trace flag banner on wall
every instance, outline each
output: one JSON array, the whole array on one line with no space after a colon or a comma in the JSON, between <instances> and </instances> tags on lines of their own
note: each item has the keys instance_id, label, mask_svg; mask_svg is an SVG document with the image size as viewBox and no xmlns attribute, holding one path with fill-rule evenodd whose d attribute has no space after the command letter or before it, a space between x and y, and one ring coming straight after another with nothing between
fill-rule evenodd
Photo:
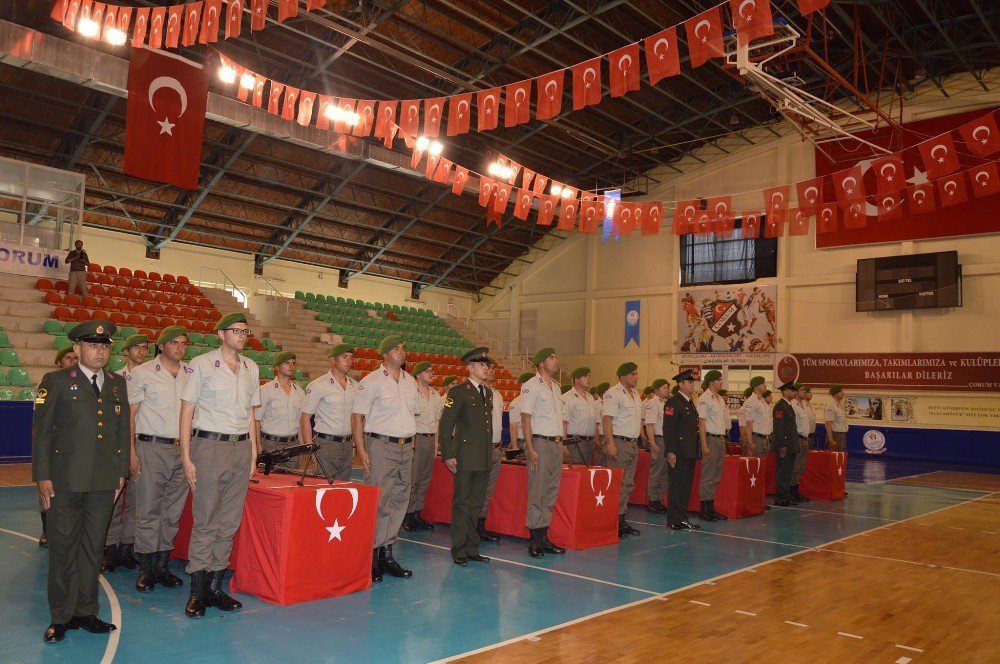
<instances>
[{"instance_id":1,"label":"flag banner on wall","mask_svg":"<svg viewBox=\"0 0 1000 664\"><path fill-rule=\"evenodd\" d=\"M680 302L678 338L681 342L679 348L680 353L740 353L745 352L762 353L774 350L776 330L776 287L772 285L762 286L740 286L685 290Z\"/></svg>"},{"instance_id":2,"label":"flag banner on wall","mask_svg":"<svg viewBox=\"0 0 1000 664\"><path fill-rule=\"evenodd\" d=\"M623 347L627 348L630 342L634 341L637 347L641 347L640 338L640 325L641 321L640 312L640 300L631 300L625 302L625 318L624 341Z\"/></svg>"}]
</instances>

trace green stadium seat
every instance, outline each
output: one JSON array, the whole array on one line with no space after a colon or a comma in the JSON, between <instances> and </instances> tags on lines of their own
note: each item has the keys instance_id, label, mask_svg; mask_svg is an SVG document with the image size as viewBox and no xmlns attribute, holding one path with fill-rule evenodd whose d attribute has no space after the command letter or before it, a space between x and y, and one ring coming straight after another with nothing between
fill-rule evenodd
<instances>
[{"instance_id":1,"label":"green stadium seat","mask_svg":"<svg viewBox=\"0 0 1000 664\"><path fill-rule=\"evenodd\" d=\"M0 329L0 348L12 348L13 344L10 341L6 332Z\"/></svg>"},{"instance_id":2,"label":"green stadium seat","mask_svg":"<svg viewBox=\"0 0 1000 664\"><path fill-rule=\"evenodd\" d=\"M273 352L277 350L277 346L273 340L269 338L263 338L262 341L263 346L269 351Z\"/></svg>"},{"instance_id":3,"label":"green stadium seat","mask_svg":"<svg viewBox=\"0 0 1000 664\"><path fill-rule=\"evenodd\" d=\"M269 366L261 366L259 370L260 378L267 380L274 380L275 376L273 369Z\"/></svg>"},{"instance_id":4,"label":"green stadium seat","mask_svg":"<svg viewBox=\"0 0 1000 664\"><path fill-rule=\"evenodd\" d=\"M78 323L77 321L70 321L63 324L63 329L67 336Z\"/></svg>"},{"instance_id":5,"label":"green stadium seat","mask_svg":"<svg viewBox=\"0 0 1000 664\"><path fill-rule=\"evenodd\" d=\"M7 375L7 382L10 386L19 387L32 387L34 384L26 371L21 368L11 368Z\"/></svg>"},{"instance_id":6,"label":"green stadium seat","mask_svg":"<svg viewBox=\"0 0 1000 664\"><path fill-rule=\"evenodd\" d=\"M21 361L16 352L11 349L0 349L0 366L13 367L21 367L22 365Z\"/></svg>"},{"instance_id":7,"label":"green stadium seat","mask_svg":"<svg viewBox=\"0 0 1000 664\"><path fill-rule=\"evenodd\" d=\"M33 401L36 395L35 391L33 387L26 388L22 388L16 395L16 400L21 401Z\"/></svg>"},{"instance_id":8,"label":"green stadium seat","mask_svg":"<svg viewBox=\"0 0 1000 664\"><path fill-rule=\"evenodd\" d=\"M273 365L274 358L274 354L270 352L266 351L259 352L259 364L265 365L269 367Z\"/></svg>"},{"instance_id":9,"label":"green stadium seat","mask_svg":"<svg viewBox=\"0 0 1000 664\"><path fill-rule=\"evenodd\" d=\"M15 395L14 391L8 388L0 388L0 401L15 401Z\"/></svg>"},{"instance_id":10,"label":"green stadium seat","mask_svg":"<svg viewBox=\"0 0 1000 664\"><path fill-rule=\"evenodd\" d=\"M212 349L221 347L221 339L215 334L207 334L204 338L205 345Z\"/></svg>"},{"instance_id":11,"label":"green stadium seat","mask_svg":"<svg viewBox=\"0 0 1000 664\"><path fill-rule=\"evenodd\" d=\"M113 355L109 360L106 368L112 372L119 372L127 366L127 361L122 355Z\"/></svg>"},{"instance_id":12,"label":"green stadium seat","mask_svg":"<svg viewBox=\"0 0 1000 664\"><path fill-rule=\"evenodd\" d=\"M64 348L71 347L73 343L68 337L64 336L57 336L53 338L53 346L56 350L60 350Z\"/></svg>"},{"instance_id":13,"label":"green stadium seat","mask_svg":"<svg viewBox=\"0 0 1000 664\"><path fill-rule=\"evenodd\" d=\"M0 386L8 386L9 384L8 374L4 369L0 368Z\"/></svg>"},{"instance_id":14,"label":"green stadium seat","mask_svg":"<svg viewBox=\"0 0 1000 664\"><path fill-rule=\"evenodd\" d=\"M62 323L56 320L52 320L50 319L45 322L43 326L43 332L52 336L61 336L65 334L64 328Z\"/></svg>"},{"instance_id":15,"label":"green stadium seat","mask_svg":"<svg viewBox=\"0 0 1000 664\"><path fill-rule=\"evenodd\" d=\"M306 378L302 371L296 368L295 373L295 380L301 381L306 380Z\"/></svg>"},{"instance_id":16,"label":"green stadium seat","mask_svg":"<svg viewBox=\"0 0 1000 664\"><path fill-rule=\"evenodd\" d=\"M305 294L305 298L307 302L315 302L316 298L316 294L310 292Z\"/></svg>"},{"instance_id":17,"label":"green stadium seat","mask_svg":"<svg viewBox=\"0 0 1000 664\"><path fill-rule=\"evenodd\" d=\"M188 341L189 345L201 346L204 342L203 340L204 338L202 334L197 332L190 332L190 331L186 334Z\"/></svg>"},{"instance_id":18,"label":"green stadium seat","mask_svg":"<svg viewBox=\"0 0 1000 664\"><path fill-rule=\"evenodd\" d=\"M120 336L116 335L115 339L116 338L120 338L123 340L138 333L138 330L134 327L128 326L130 327L123 327L118 330Z\"/></svg>"},{"instance_id":19,"label":"green stadium seat","mask_svg":"<svg viewBox=\"0 0 1000 664\"><path fill-rule=\"evenodd\" d=\"M199 347L195 346L188 346L185 351L184 358L183 356L184 361L189 361L195 357L199 354Z\"/></svg>"},{"instance_id":20,"label":"green stadium seat","mask_svg":"<svg viewBox=\"0 0 1000 664\"><path fill-rule=\"evenodd\" d=\"M306 298L305 294L303 291L297 290L294 295L294 299L299 300L305 300Z\"/></svg>"}]
</instances>

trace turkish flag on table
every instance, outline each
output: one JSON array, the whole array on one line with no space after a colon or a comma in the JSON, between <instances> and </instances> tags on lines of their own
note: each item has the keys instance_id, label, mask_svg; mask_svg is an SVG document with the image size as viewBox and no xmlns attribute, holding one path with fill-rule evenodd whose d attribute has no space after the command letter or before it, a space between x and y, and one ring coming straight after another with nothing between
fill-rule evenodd
<instances>
[{"instance_id":1,"label":"turkish flag on table","mask_svg":"<svg viewBox=\"0 0 1000 664\"><path fill-rule=\"evenodd\" d=\"M437 138L440 134L440 128L445 102L445 97L424 99L424 115L423 136L431 138Z\"/></svg>"},{"instance_id":2,"label":"turkish flag on table","mask_svg":"<svg viewBox=\"0 0 1000 664\"><path fill-rule=\"evenodd\" d=\"M579 63L571 68L573 83L573 110L579 110L591 105L600 104L602 96L601 56Z\"/></svg>"},{"instance_id":3,"label":"turkish flag on table","mask_svg":"<svg viewBox=\"0 0 1000 664\"><path fill-rule=\"evenodd\" d=\"M972 187L972 192L974 197L979 197L992 195L1000 192L1000 179L996 162L988 162L980 166L966 171Z\"/></svg>"},{"instance_id":4,"label":"turkish flag on table","mask_svg":"<svg viewBox=\"0 0 1000 664\"><path fill-rule=\"evenodd\" d=\"M540 120L550 119L558 115L561 111L565 74L565 70L560 70L535 78L536 100L536 118Z\"/></svg>"},{"instance_id":5,"label":"turkish flag on table","mask_svg":"<svg viewBox=\"0 0 1000 664\"><path fill-rule=\"evenodd\" d=\"M228 0L226 15L225 36L226 39L235 38L239 37L241 32L241 26L244 4L244 0Z\"/></svg>"},{"instance_id":6,"label":"turkish flag on table","mask_svg":"<svg viewBox=\"0 0 1000 664\"><path fill-rule=\"evenodd\" d=\"M934 184L928 183L924 183L908 187L906 190L909 214L924 214L936 211L935 192Z\"/></svg>"},{"instance_id":7,"label":"turkish flag on table","mask_svg":"<svg viewBox=\"0 0 1000 664\"><path fill-rule=\"evenodd\" d=\"M980 157L986 157L1000 152L1000 128L997 124L995 111L975 119L959 127L958 130L964 141L969 152Z\"/></svg>"},{"instance_id":8,"label":"turkish flag on table","mask_svg":"<svg viewBox=\"0 0 1000 664\"><path fill-rule=\"evenodd\" d=\"M124 172L132 176L189 189L197 189L208 92L208 78L202 66L177 56L141 48L132 48L127 85L129 94L127 103Z\"/></svg>"},{"instance_id":9,"label":"turkish flag on table","mask_svg":"<svg viewBox=\"0 0 1000 664\"><path fill-rule=\"evenodd\" d=\"M949 131L932 139L920 143L917 147L925 166L927 177L933 180L940 178L955 172L960 168L960 162Z\"/></svg>"},{"instance_id":10,"label":"turkish flag on table","mask_svg":"<svg viewBox=\"0 0 1000 664\"><path fill-rule=\"evenodd\" d=\"M645 39L644 43L647 71L649 76L650 84L655 84L664 78L678 75L680 71L680 66L676 27L670 27Z\"/></svg>"},{"instance_id":11,"label":"turkish flag on table","mask_svg":"<svg viewBox=\"0 0 1000 664\"><path fill-rule=\"evenodd\" d=\"M830 501L843 499L845 492L847 453L829 451L809 450L805 470L799 484L799 490L802 495L811 500Z\"/></svg>"},{"instance_id":12,"label":"turkish flag on table","mask_svg":"<svg viewBox=\"0 0 1000 664\"><path fill-rule=\"evenodd\" d=\"M798 182L796 185L798 208L808 215L815 215L821 203L821 198L823 185L822 178L820 177Z\"/></svg>"},{"instance_id":13,"label":"turkish flag on table","mask_svg":"<svg viewBox=\"0 0 1000 664\"><path fill-rule=\"evenodd\" d=\"M496 129L498 125L499 115L500 88L494 88L477 92L477 131L481 132Z\"/></svg>"},{"instance_id":14,"label":"turkish flag on table","mask_svg":"<svg viewBox=\"0 0 1000 664\"><path fill-rule=\"evenodd\" d=\"M720 58L724 56L723 35L720 7L716 6L684 22L687 35L691 68L697 68L712 58Z\"/></svg>"},{"instance_id":15,"label":"turkish flag on table","mask_svg":"<svg viewBox=\"0 0 1000 664\"><path fill-rule=\"evenodd\" d=\"M505 126L510 127L530 121L530 109L531 79L510 84L505 87Z\"/></svg>"},{"instance_id":16,"label":"turkish flag on table","mask_svg":"<svg viewBox=\"0 0 1000 664\"><path fill-rule=\"evenodd\" d=\"M968 194L963 173L957 173L957 174L942 178L936 181L939 196L941 201L942 207L946 208L964 203L968 200Z\"/></svg>"},{"instance_id":17,"label":"turkish flag on table","mask_svg":"<svg viewBox=\"0 0 1000 664\"><path fill-rule=\"evenodd\" d=\"M716 490L714 501L715 509L731 519L743 518L765 513L765 476L766 466L763 460L757 457L725 456L723 463L723 472ZM688 504L688 512L700 512L701 504L699 496L702 460L695 462L695 472Z\"/></svg>"},{"instance_id":18,"label":"turkish flag on table","mask_svg":"<svg viewBox=\"0 0 1000 664\"><path fill-rule=\"evenodd\" d=\"M609 80L610 96L614 98L624 96L627 92L640 90L640 81L639 44L637 42L623 47L611 52L608 57L609 61Z\"/></svg>"},{"instance_id":19,"label":"turkish flag on table","mask_svg":"<svg viewBox=\"0 0 1000 664\"><path fill-rule=\"evenodd\" d=\"M769 0L729 0L739 44L745 44L755 39L773 34L773 23Z\"/></svg>"}]
</instances>

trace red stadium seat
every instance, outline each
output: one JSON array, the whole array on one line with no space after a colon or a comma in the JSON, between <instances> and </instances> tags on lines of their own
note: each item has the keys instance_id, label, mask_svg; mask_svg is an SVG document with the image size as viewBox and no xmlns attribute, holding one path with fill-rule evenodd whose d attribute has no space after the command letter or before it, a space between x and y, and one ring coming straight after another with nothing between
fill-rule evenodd
<instances>
[{"instance_id":1,"label":"red stadium seat","mask_svg":"<svg viewBox=\"0 0 1000 664\"><path fill-rule=\"evenodd\" d=\"M138 300L138 292L135 290L130 288L126 288L122 290L122 294L124 298L129 300L134 303Z\"/></svg>"},{"instance_id":2,"label":"red stadium seat","mask_svg":"<svg viewBox=\"0 0 1000 664\"><path fill-rule=\"evenodd\" d=\"M81 322L90 320L91 316L88 310L79 308L73 310L72 315L72 319Z\"/></svg>"},{"instance_id":3,"label":"red stadium seat","mask_svg":"<svg viewBox=\"0 0 1000 664\"><path fill-rule=\"evenodd\" d=\"M192 322L192 330L204 334L211 333L214 326L205 321L197 320Z\"/></svg>"},{"instance_id":4,"label":"red stadium seat","mask_svg":"<svg viewBox=\"0 0 1000 664\"><path fill-rule=\"evenodd\" d=\"M105 321L110 320L110 313L106 311L102 310L94 310L90 312L91 320L103 320Z\"/></svg>"},{"instance_id":5,"label":"red stadium seat","mask_svg":"<svg viewBox=\"0 0 1000 664\"><path fill-rule=\"evenodd\" d=\"M117 271L119 275L130 279L133 275L132 270L128 268L121 268Z\"/></svg>"},{"instance_id":6,"label":"red stadium seat","mask_svg":"<svg viewBox=\"0 0 1000 664\"><path fill-rule=\"evenodd\" d=\"M81 296L77 294L73 294L64 296L63 300L63 304L72 307L77 307L82 306L83 300Z\"/></svg>"},{"instance_id":7,"label":"red stadium seat","mask_svg":"<svg viewBox=\"0 0 1000 664\"><path fill-rule=\"evenodd\" d=\"M118 276L113 277L111 283L107 285L112 285L120 288L124 288L129 286L129 279L120 275L116 275Z\"/></svg>"},{"instance_id":8,"label":"red stadium seat","mask_svg":"<svg viewBox=\"0 0 1000 664\"><path fill-rule=\"evenodd\" d=\"M61 321L68 321L73 319L72 312L68 307L62 306L58 306L53 309L53 317Z\"/></svg>"},{"instance_id":9,"label":"red stadium seat","mask_svg":"<svg viewBox=\"0 0 1000 664\"><path fill-rule=\"evenodd\" d=\"M183 275L179 275L176 277L177 283L184 284L190 284L190 283L189 279L185 276Z\"/></svg>"},{"instance_id":10,"label":"red stadium seat","mask_svg":"<svg viewBox=\"0 0 1000 664\"><path fill-rule=\"evenodd\" d=\"M105 297L107 294L107 288L109 287L101 284L93 284L88 287L91 295L98 297Z\"/></svg>"},{"instance_id":11,"label":"red stadium seat","mask_svg":"<svg viewBox=\"0 0 1000 664\"><path fill-rule=\"evenodd\" d=\"M148 314L143 317L143 324L148 327L157 328L160 326L158 317L153 315Z\"/></svg>"},{"instance_id":12,"label":"red stadium seat","mask_svg":"<svg viewBox=\"0 0 1000 664\"><path fill-rule=\"evenodd\" d=\"M133 271L133 277L144 280L149 278L147 273L144 270L138 269Z\"/></svg>"},{"instance_id":13,"label":"red stadium seat","mask_svg":"<svg viewBox=\"0 0 1000 664\"><path fill-rule=\"evenodd\" d=\"M106 289L106 296L117 299L122 299L123 295L122 291L118 288L113 286L108 286Z\"/></svg>"},{"instance_id":14,"label":"red stadium seat","mask_svg":"<svg viewBox=\"0 0 1000 664\"><path fill-rule=\"evenodd\" d=\"M192 331L194 330L194 321L182 319L177 319L174 324L179 325L183 327L187 330Z\"/></svg>"},{"instance_id":15,"label":"red stadium seat","mask_svg":"<svg viewBox=\"0 0 1000 664\"><path fill-rule=\"evenodd\" d=\"M180 308L173 304L169 304L164 307L164 313L169 316L175 317L180 317L181 313Z\"/></svg>"},{"instance_id":16,"label":"red stadium seat","mask_svg":"<svg viewBox=\"0 0 1000 664\"><path fill-rule=\"evenodd\" d=\"M108 286L115 285L116 281L119 277L111 275L101 274L97 274L94 280L96 283L104 286Z\"/></svg>"},{"instance_id":17,"label":"red stadium seat","mask_svg":"<svg viewBox=\"0 0 1000 664\"><path fill-rule=\"evenodd\" d=\"M82 303L84 307L92 309L97 307L100 304L97 298L91 295L87 295L83 297Z\"/></svg>"},{"instance_id":18,"label":"red stadium seat","mask_svg":"<svg viewBox=\"0 0 1000 664\"><path fill-rule=\"evenodd\" d=\"M134 304L130 301L123 299L117 299L115 308L125 313L130 313L134 312Z\"/></svg>"},{"instance_id":19,"label":"red stadium seat","mask_svg":"<svg viewBox=\"0 0 1000 664\"><path fill-rule=\"evenodd\" d=\"M36 289L40 290L51 291L55 289L54 281L45 278L41 278L36 281Z\"/></svg>"},{"instance_id":20,"label":"red stadium seat","mask_svg":"<svg viewBox=\"0 0 1000 664\"><path fill-rule=\"evenodd\" d=\"M182 306L180 309L180 315L185 318L193 319L196 318L200 318L200 316L196 316L194 310L190 307L186 306Z\"/></svg>"},{"instance_id":21,"label":"red stadium seat","mask_svg":"<svg viewBox=\"0 0 1000 664\"><path fill-rule=\"evenodd\" d=\"M89 272L101 272L103 268L99 265L95 263L90 263L87 268L88 273Z\"/></svg>"},{"instance_id":22,"label":"red stadium seat","mask_svg":"<svg viewBox=\"0 0 1000 664\"><path fill-rule=\"evenodd\" d=\"M154 293L154 300L159 303L165 304L169 303L169 296L165 293L158 291Z\"/></svg>"},{"instance_id":23,"label":"red stadium seat","mask_svg":"<svg viewBox=\"0 0 1000 664\"><path fill-rule=\"evenodd\" d=\"M211 309L213 306L211 301L206 298L202 297L198 299L198 305L202 307L202 308L206 308Z\"/></svg>"},{"instance_id":24,"label":"red stadium seat","mask_svg":"<svg viewBox=\"0 0 1000 664\"><path fill-rule=\"evenodd\" d=\"M145 334L149 338L154 340L159 336L153 332L153 330L146 328L140 328L138 331L139 334Z\"/></svg>"},{"instance_id":25,"label":"red stadium seat","mask_svg":"<svg viewBox=\"0 0 1000 664\"><path fill-rule=\"evenodd\" d=\"M122 327L126 325L126 315L119 311L115 311L110 313L109 320L113 323L118 327Z\"/></svg>"},{"instance_id":26,"label":"red stadium seat","mask_svg":"<svg viewBox=\"0 0 1000 664\"><path fill-rule=\"evenodd\" d=\"M105 274L110 275L114 275L118 274L117 269L112 266L108 265L103 267L103 271L98 265L98 269L93 271L101 271ZM91 264L90 268L93 269L95 265Z\"/></svg>"},{"instance_id":27,"label":"red stadium seat","mask_svg":"<svg viewBox=\"0 0 1000 664\"><path fill-rule=\"evenodd\" d=\"M138 293L138 299L142 301L147 303L151 303L154 301L154 297L152 293L146 290L140 290Z\"/></svg>"},{"instance_id":28,"label":"red stadium seat","mask_svg":"<svg viewBox=\"0 0 1000 664\"><path fill-rule=\"evenodd\" d=\"M117 304L114 300L110 298L105 297L100 299L98 306L105 310L115 310L118 308Z\"/></svg>"},{"instance_id":29,"label":"red stadium seat","mask_svg":"<svg viewBox=\"0 0 1000 664\"><path fill-rule=\"evenodd\" d=\"M162 278L164 282L173 284L176 283L176 278L174 275L170 274L164 274Z\"/></svg>"},{"instance_id":30,"label":"red stadium seat","mask_svg":"<svg viewBox=\"0 0 1000 664\"><path fill-rule=\"evenodd\" d=\"M251 336L248 340L247 345L253 349L259 351L263 351L264 348L261 342L255 337Z\"/></svg>"},{"instance_id":31,"label":"red stadium seat","mask_svg":"<svg viewBox=\"0 0 1000 664\"><path fill-rule=\"evenodd\" d=\"M159 282L163 280L161 275L157 272L149 272L148 277L151 281Z\"/></svg>"},{"instance_id":32,"label":"red stadium seat","mask_svg":"<svg viewBox=\"0 0 1000 664\"><path fill-rule=\"evenodd\" d=\"M184 304L184 297L177 293L173 293L169 296L169 300L171 304L179 306Z\"/></svg>"},{"instance_id":33,"label":"red stadium seat","mask_svg":"<svg viewBox=\"0 0 1000 664\"><path fill-rule=\"evenodd\" d=\"M56 281L54 285L57 292L66 293L68 290L68 282L64 280Z\"/></svg>"},{"instance_id":34,"label":"red stadium seat","mask_svg":"<svg viewBox=\"0 0 1000 664\"><path fill-rule=\"evenodd\" d=\"M133 327L137 327L143 325L143 316L137 313L131 313L126 316L126 320L128 325Z\"/></svg>"},{"instance_id":35,"label":"red stadium seat","mask_svg":"<svg viewBox=\"0 0 1000 664\"><path fill-rule=\"evenodd\" d=\"M165 313L165 309L163 305L158 303L153 303L149 305L149 313L158 316L163 316Z\"/></svg>"},{"instance_id":36,"label":"red stadium seat","mask_svg":"<svg viewBox=\"0 0 1000 664\"><path fill-rule=\"evenodd\" d=\"M61 305L63 301L63 296L57 292L51 291L45 294L44 298L44 302L50 305L55 306Z\"/></svg>"}]
</instances>

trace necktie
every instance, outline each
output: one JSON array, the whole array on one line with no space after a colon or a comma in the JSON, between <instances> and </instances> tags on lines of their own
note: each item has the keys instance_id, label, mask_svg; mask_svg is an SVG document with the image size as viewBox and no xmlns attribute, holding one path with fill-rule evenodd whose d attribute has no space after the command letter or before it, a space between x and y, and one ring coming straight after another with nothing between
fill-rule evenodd
<instances>
[{"instance_id":1,"label":"necktie","mask_svg":"<svg viewBox=\"0 0 1000 664\"><path fill-rule=\"evenodd\" d=\"M99 396L100 394L100 389L97 382L97 376L95 373L92 377L92 384L94 391L95 395Z\"/></svg>"},{"instance_id":2,"label":"necktie","mask_svg":"<svg viewBox=\"0 0 1000 664\"><path fill-rule=\"evenodd\" d=\"M485 387L482 385L479 386L479 391L481 396L485 403L486 399L486 396Z\"/></svg>"}]
</instances>

